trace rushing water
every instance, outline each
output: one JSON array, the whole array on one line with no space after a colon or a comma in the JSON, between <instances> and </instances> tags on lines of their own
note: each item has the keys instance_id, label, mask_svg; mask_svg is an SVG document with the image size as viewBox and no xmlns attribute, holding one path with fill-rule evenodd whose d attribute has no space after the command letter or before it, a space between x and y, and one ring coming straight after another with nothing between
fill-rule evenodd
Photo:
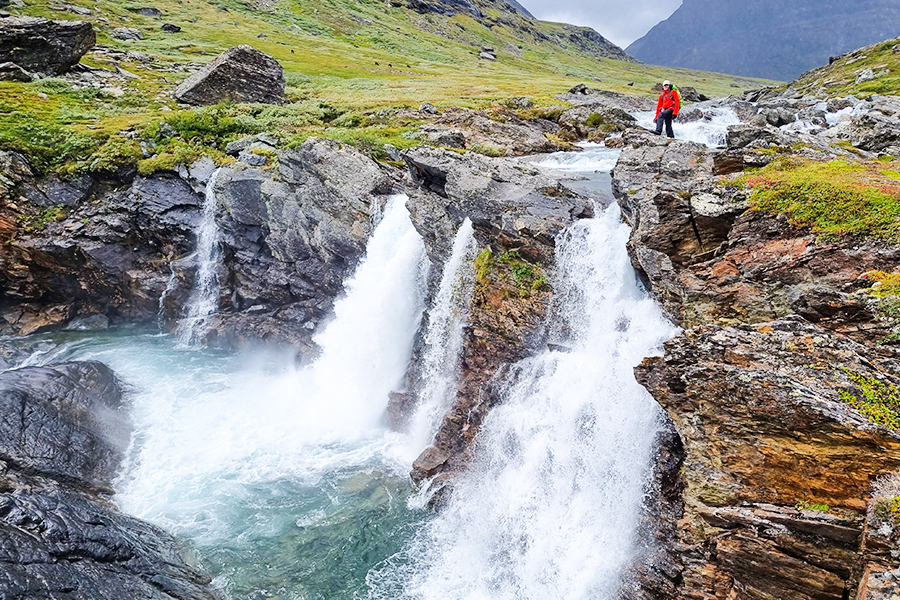
<instances>
[{"instance_id":1,"label":"rushing water","mask_svg":"<svg viewBox=\"0 0 900 600\"><path fill-rule=\"evenodd\" d=\"M421 379L429 384L419 393L418 406L409 429L415 444L423 448L429 444L455 395L460 356L462 350L464 332L475 281L474 264L477 248L471 221L467 217L458 231L453 244L451 255L444 267L439 288L429 313L429 323L425 337L425 350L422 357Z\"/></svg>"},{"instance_id":2,"label":"rushing water","mask_svg":"<svg viewBox=\"0 0 900 600\"><path fill-rule=\"evenodd\" d=\"M720 107L705 106L701 109L705 117L695 121L686 122L676 119L673 123L673 129L676 139L695 142L713 147L725 145L727 129L729 125L735 125L741 122L738 116L731 107L724 106ZM640 126L655 131L656 125L653 119L655 111L634 113Z\"/></svg>"},{"instance_id":3,"label":"rushing water","mask_svg":"<svg viewBox=\"0 0 900 600\"><path fill-rule=\"evenodd\" d=\"M474 246L470 223L461 228L431 311L431 325L425 409L410 435L389 432L383 422L388 393L400 387L424 305L427 260L400 196L388 203L368 245L365 259L345 285L346 295L336 302L334 319L316 339L323 353L311 366L297 367L291 357L262 350L236 354L185 347L173 336L125 331L103 334L65 334L57 350L32 357L32 365L65 359L96 359L108 363L130 386L135 431L124 469L116 483L116 501L125 511L151 521L191 541L218 586L232 600L444 599L449 600L610 599L631 553L659 409L633 379L632 367L674 332L636 282L624 247L629 233L614 206L572 227L559 239L549 340L570 351L547 351L514 366L501 383L503 401L485 420L473 469L462 478L445 512L430 514L408 480L408 469L433 432L436 410L451 394L472 274ZM587 189L601 205L608 196L608 173L618 152L589 145L584 153L543 156L542 164L596 177Z\"/></svg>"},{"instance_id":4,"label":"rushing water","mask_svg":"<svg viewBox=\"0 0 900 600\"><path fill-rule=\"evenodd\" d=\"M558 241L552 328L554 341L568 346L569 352L549 351L516 365L502 383L502 404L491 411L480 432L479 453L471 469L456 487L449 506L421 529L408 547L370 575L374 598L498 600L558 598L574 599L613 598L622 569L631 555L659 409L648 393L634 381L632 369L643 357L660 351L660 344L675 332L652 301L639 289L624 248L629 232L612 206L599 219L579 221Z\"/></svg>"},{"instance_id":5,"label":"rushing water","mask_svg":"<svg viewBox=\"0 0 900 600\"><path fill-rule=\"evenodd\" d=\"M215 217L217 204L214 188L219 171L217 168L207 182L200 223L197 230L197 247L195 254L196 273L194 287L186 306L186 313L177 325L176 334L182 346L197 348L201 343L208 317L218 310L219 294L219 285L217 273L219 254L219 232ZM164 298L160 299L160 311L162 311Z\"/></svg>"}]
</instances>

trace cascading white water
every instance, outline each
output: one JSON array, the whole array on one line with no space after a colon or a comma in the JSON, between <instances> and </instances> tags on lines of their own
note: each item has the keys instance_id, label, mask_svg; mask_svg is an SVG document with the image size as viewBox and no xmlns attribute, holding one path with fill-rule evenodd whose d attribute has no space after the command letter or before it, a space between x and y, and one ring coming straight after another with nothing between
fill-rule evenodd
<instances>
[{"instance_id":1,"label":"cascading white water","mask_svg":"<svg viewBox=\"0 0 900 600\"><path fill-rule=\"evenodd\" d=\"M421 380L427 383L418 400L418 406L410 427L414 447L420 450L428 444L436 432L441 419L455 395L460 355L462 349L464 328L466 323L474 285L474 264L477 248L471 221L467 217L456 234L450 257L445 264L439 288L429 312L429 324L425 337L425 350L422 357Z\"/></svg>"},{"instance_id":2,"label":"cascading white water","mask_svg":"<svg viewBox=\"0 0 900 600\"><path fill-rule=\"evenodd\" d=\"M578 145L582 148L582 152L558 152L544 155L535 160L528 161L538 166L564 171L580 173L601 172L608 172L612 170L620 154L620 150L608 148L601 144L585 142Z\"/></svg>"},{"instance_id":3,"label":"cascading white water","mask_svg":"<svg viewBox=\"0 0 900 600\"><path fill-rule=\"evenodd\" d=\"M695 142L712 147L725 146L727 128L731 125L741 124L741 120L732 108L725 106L720 107L703 107L703 114L707 117L696 121L684 122L677 119L673 122L673 129L676 139ZM641 127L655 131L657 126L654 121L655 111L639 112L633 114Z\"/></svg>"},{"instance_id":4,"label":"cascading white water","mask_svg":"<svg viewBox=\"0 0 900 600\"><path fill-rule=\"evenodd\" d=\"M219 254L218 244L219 232L215 217L217 205L214 187L220 169L216 169L211 176L205 188L205 197L200 222L196 231L197 247L195 254L196 272L193 290L186 306L186 314L177 324L176 334L181 344L186 347L194 347L199 344L205 331L208 317L218 309L219 299L219 284L217 274Z\"/></svg>"},{"instance_id":5,"label":"cascading white water","mask_svg":"<svg viewBox=\"0 0 900 600\"><path fill-rule=\"evenodd\" d=\"M615 206L607 209L600 219L579 221L558 240L552 330L571 352L547 352L518 364L502 383L502 404L491 411L479 434L478 454L470 471L459 480L448 506L422 529L408 548L369 574L370 599L405 598L420 600L519 600L557 598L571 600L613 597L622 570L631 556L660 410L646 391L635 382L632 369L643 357L660 352L662 342L676 331L637 284L624 247L630 232Z\"/></svg>"}]
</instances>

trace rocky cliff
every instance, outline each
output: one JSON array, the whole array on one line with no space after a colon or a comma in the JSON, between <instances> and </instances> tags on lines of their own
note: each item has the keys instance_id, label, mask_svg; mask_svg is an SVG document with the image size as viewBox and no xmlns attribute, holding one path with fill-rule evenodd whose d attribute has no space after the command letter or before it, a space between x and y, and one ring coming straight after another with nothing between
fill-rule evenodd
<instances>
[{"instance_id":1,"label":"rocky cliff","mask_svg":"<svg viewBox=\"0 0 900 600\"><path fill-rule=\"evenodd\" d=\"M660 438L654 501L649 503L645 531L664 551L643 553L634 566L636 585L625 594L635 598L880 598L897 584L886 584L884 573L896 568L897 547L893 521L877 490L897 472L900 452L896 404L900 358L891 342L893 324L874 294L869 273L895 270L899 256L896 239L869 224L861 230L824 234L826 224L812 211L799 218L798 205L812 204L824 188L843 185L840 174L827 181L797 178L797 188L777 187L800 165L855 165L848 168L865 170L880 145L898 132L895 123L874 134L874 117L897 110L892 98L823 100L777 95L756 104L733 98L726 102L750 123L730 127L723 148L713 149L687 142L669 141L638 131L626 132L622 154L613 173L613 190L632 229L629 250L635 268L669 315L686 330L665 345L665 356L645 360L635 375L671 417L670 431ZM790 208L759 201L770 190L794 197ZM786 124L818 118L814 136ZM825 200L834 204L875 181L869 180ZM845 102L857 109L840 120L827 116Z\"/></svg>"},{"instance_id":2,"label":"rocky cliff","mask_svg":"<svg viewBox=\"0 0 900 600\"><path fill-rule=\"evenodd\" d=\"M627 53L646 63L665 66L696 69L786 81L792 80L807 70L828 62L829 58L878 41L895 37L900 29L900 6L890 0L859 0L851 3L834 0L819 1L753 0L737 3L708 0L685 0L672 16L656 25L642 38L628 46Z\"/></svg>"}]
</instances>

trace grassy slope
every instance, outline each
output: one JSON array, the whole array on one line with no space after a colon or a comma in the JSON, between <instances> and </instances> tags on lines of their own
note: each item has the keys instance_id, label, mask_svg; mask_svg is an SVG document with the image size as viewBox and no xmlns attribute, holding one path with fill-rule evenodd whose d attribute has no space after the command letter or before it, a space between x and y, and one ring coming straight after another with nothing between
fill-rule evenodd
<instances>
[{"instance_id":1,"label":"grassy slope","mask_svg":"<svg viewBox=\"0 0 900 600\"><path fill-rule=\"evenodd\" d=\"M853 95L864 97L872 94L893 95L900 93L900 37L865 47L840 56L829 65L812 70L804 74L796 81L791 84L792 88L800 92L815 94L826 94L830 97ZM873 73L880 75L874 79L856 83L857 74L866 69L872 69Z\"/></svg>"},{"instance_id":2,"label":"grassy slope","mask_svg":"<svg viewBox=\"0 0 900 600\"><path fill-rule=\"evenodd\" d=\"M126 58L113 64L92 53L81 61L93 67L122 68L141 78L114 85L127 92L119 99L97 90L76 90L54 79L28 84L0 83L0 147L29 153L43 169L100 168L141 158L136 141L127 141L118 132L132 128L152 142L165 142L160 154L169 153L158 165L145 163L145 169L185 160L198 153L210 153L208 145L257 131L275 130L294 143L313 133L374 145L385 140L408 146L398 135L415 123L400 123L383 118L345 118L389 107L417 107L421 102L482 108L513 96L528 96L540 106L560 103L552 97L583 80L605 89L646 94L654 83L666 77L713 97L760 85L760 81L596 58L578 50L567 38L567 25L527 20L517 14L486 7L482 24L467 16L423 15L376 0L173 0L151 3L75 0L71 4L92 10L91 17L79 17L46 0L33 0L17 13L61 19L82 19L94 22L99 44L146 54L157 59L151 66ZM171 92L187 74L184 64L208 62L225 48L246 43L274 56L284 66L291 104L285 108L229 107L216 111L182 111L171 99ZM174 123L181 135L175 147L146 125L166 120ZM122 42L110 38L109 31L119 26L136 27L145 35L142 41ZM499 55L496 62L477 59L480 46L494 47ZM143 17L134 11L144 5L161 9L163 18ZM164 21L182 26L180 34L165 34L158 29ZM190 113L179 121L175 112Z\"/></svg>"}]
</instances>

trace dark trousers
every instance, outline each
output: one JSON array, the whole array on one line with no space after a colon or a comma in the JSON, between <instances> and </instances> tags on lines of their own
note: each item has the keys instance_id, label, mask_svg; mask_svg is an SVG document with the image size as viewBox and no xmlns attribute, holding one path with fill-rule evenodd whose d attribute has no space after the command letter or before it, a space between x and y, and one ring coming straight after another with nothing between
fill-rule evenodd
<instances>
[{"instance_id":1,"label":"dark trousers","mask_svg":"<svg viewBox=\"0 0 900 600\"><path fill-rule=\"evenodd\" d=\"M672 120L673 110L670 108L660 112L659 116L656 121L656 134L658 135L662 134L663 124L665 124L667 137L674 138L674 134L672 126Z\"/></svg>"}]
</instances>

